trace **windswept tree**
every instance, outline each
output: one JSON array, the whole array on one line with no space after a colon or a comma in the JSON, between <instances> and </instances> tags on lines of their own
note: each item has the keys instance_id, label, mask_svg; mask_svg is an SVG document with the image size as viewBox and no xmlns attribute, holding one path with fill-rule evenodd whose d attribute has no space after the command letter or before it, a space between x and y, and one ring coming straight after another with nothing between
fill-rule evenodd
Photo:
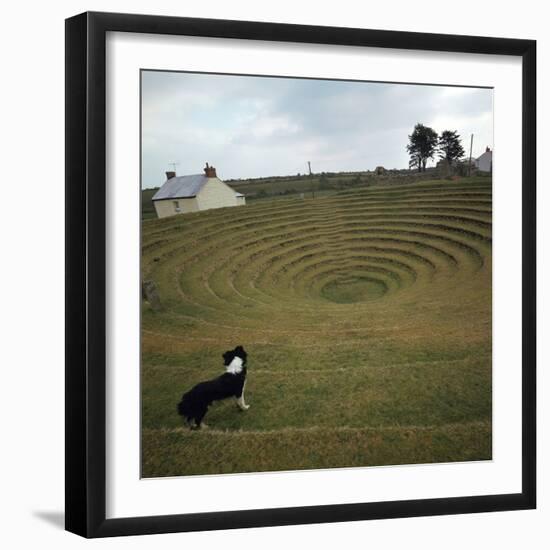
<instances>
[{"instance_id":1,"label":"windswept tree","mask_svg":"<svg viewBox=\"0 0 550 550\"><path fill-rule=\"evenodd\" d=\"M427 160L433 158L436 151L438 143L438 134L431 128L419 123L415 125L413 133L408 136L409 140L407 147L410 157L409 166L412 168L417 168L419 172L426 170Z\"/></svg>"},{"instance_id":2,"label":"windswept tree","mask_svg":"<svg viewBox=\"0 0 550 550\"><path fill-rule=\"evenodd\" d=\"M413 151L407 147L410 155L409 164L409 168L412 169L418 169L419 173L422 169L422 159L420 153L416 150Z\"/></svg>"},{"instance_id":3,"label":"windswept tree","mask_svg":"<svg viewBox=\"0 0 550 550\"><path fill-rule=\"evenodd\" d=\"M446 160L450 167L452 166L462 159L465 153L460 140L460 135L455 131L444 130L441 134L438 141L439 158Z\"/></svg>"}]
</instances>

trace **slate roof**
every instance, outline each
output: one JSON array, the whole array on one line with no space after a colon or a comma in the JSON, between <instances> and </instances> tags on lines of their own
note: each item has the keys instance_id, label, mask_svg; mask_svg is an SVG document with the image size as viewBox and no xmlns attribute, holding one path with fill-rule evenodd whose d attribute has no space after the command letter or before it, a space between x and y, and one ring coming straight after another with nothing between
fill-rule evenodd
<instances>
[{"instance_id":1,"label":"slate roof","mask_svg":"<svg viewBox=\"0 0 550 550\"><path fill-rule=\"evenodd\" d=\"M485 157L486 156L491 156L492 159L492 151L485 151L483 154L478 157L474 160L480 160L480 159Z\"/></svg>"},{"instance_id":2,"label":"slate roof","mask_svg":"<svg viewBox=\"0 0 550 550\"><path fill-rule=\"evenodd\" d=\"M197 174L195 175L191 175L175 177L167 180L152 198L153 201L157 200L177 198L191 198L196 196L209 179L203 174Z\"/></svg>"}]
</instances>

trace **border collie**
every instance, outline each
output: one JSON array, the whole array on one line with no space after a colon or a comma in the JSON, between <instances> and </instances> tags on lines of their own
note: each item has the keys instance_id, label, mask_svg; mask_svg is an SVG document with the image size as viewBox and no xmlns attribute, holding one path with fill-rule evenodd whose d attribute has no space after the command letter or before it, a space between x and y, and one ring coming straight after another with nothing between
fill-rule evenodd
<instances>
[{"instance_id":1,"label":"border collie","mask_svg":"<svg viewBox=\"0 0 550 550\"><path fill-rule=\"evenodd\" d=\"M245 403L244 396L247 368L246 369L247 354L242 346L237 346L234 350L228 351L222 355L226 369L225 373L214 379L199 383L183 395L178 407L178 413L184 418L191 429L198 429L206 425L201 422L212 402L232 397L236 398L238 407L242 410L246 410L250 407Z\"/></svg>"}]
</instances>

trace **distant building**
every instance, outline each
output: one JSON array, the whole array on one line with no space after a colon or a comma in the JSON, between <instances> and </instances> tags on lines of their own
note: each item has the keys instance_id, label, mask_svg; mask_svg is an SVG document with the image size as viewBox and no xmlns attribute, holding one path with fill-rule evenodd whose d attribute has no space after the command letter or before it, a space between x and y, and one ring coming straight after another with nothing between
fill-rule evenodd
<instances>
[{"instance_id":1,"label":"distant building","mask_svg":"<svg viewBox=\"0 0 550 550\"><path fill-rule=\"evenodd\" d=\"M385 168L382 166L377 166L374 171L376 175L384 175L386 172Z\"/></svg>"},{"instance_id":2,"label":"distant building","mask_svg":"<svg viewBox=\"0 0 550 550\"><path fill-rule=\"evenodd\" d=\"M158 218L162 218L179 214L217 208L245 205L245 196L235 191L216 176L216 169L207 163L203 174L181 176L177 177L175 172L166 172L167 180L152 198Z\"/></svg>"},{"instance_id":3,"label":"distant building","mask_svg":"<svg viewBox=\"0 0 550 550\"><path fill-rule=\"evenodd\" d=\"M486 151L479 157L473 161L473 165L481 172L492 172L492 152L490 148L486 146Z\"/></svg>"},{"instance_id":4,"label":"distant building","mask_svg":"<svg viewBox=\"0 0 550 550\"><path fill-rule=\"evenodd\" d=\"M450 175L451 173L451 167L447 159L443 158L438 161L436 165L436 169L440 177L446 177Z\"/></svg>"}]
</instances>

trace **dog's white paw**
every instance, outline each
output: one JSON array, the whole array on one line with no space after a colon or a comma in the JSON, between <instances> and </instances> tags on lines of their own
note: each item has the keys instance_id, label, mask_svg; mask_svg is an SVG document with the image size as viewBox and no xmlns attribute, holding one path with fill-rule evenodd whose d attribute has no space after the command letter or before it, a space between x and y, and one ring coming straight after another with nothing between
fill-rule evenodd
<instances>
[{"instance_id":1,"label":"dog's white paw","mask_svg":"<svg viewBox=\"0 0 550 550\"><path fill-rule=\"evenodd\" d=\"M250 405L244 405L243 408L243 410L248 410L250 407Z\"/></svg>"}]
</instances>

